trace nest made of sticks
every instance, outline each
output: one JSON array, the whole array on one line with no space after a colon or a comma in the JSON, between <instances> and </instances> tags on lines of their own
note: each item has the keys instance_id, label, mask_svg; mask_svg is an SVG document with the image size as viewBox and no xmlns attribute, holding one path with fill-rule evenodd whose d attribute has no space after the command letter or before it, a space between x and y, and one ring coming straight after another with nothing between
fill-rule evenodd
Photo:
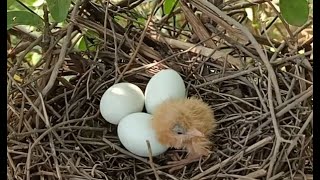
<instances>
[{"instance_id":1,"label":"nest made of sticks","mask_svg":"<svg viewBox=\"0 0 320 180\"><path fill-rule=\"evenodd\" d=\"M86 0L74 5L69 17L69 24L64 28L48 27L43 36L33 37L17 28L8 31L12 35L27 37L19 47L11 48L8 57L7 151L7 159L8 179L173 179L281 179L313 179L313 108L312 104L313 92L313 70L311 42L300 44L293 49L288 40L283 43L268 41L266 36L254 36L241 24L234 19L230 11L244 7L225 3L216 4L220 9L210 5L210 1L192 0L188 4L184 1L180 1L180 8L157 22L153 21L153 13L143 26L136 23L124 27L116 22L115 18L121 16L131 22L135 22L134 7L143 1L122 1L118 5L107 8L108 16L105 16L106 7ZM153 74L164 68L172 68L181 74L187 86L188 96L198 96L213 107L219 126L216 133L211 136L214 146L212 154L177 171L169 172L172 165L167 164L176 152L183 158L186 153L180 150L171 149L162 155L151 159L138 157L127 151L121 144L116 134L116 126L107 123L99 114L99 100L107 88L118 82L130 82L136 84L143 90ZM80 33L84 34L89 30L96 32L99 38L95 39L96 50L79 52L73 50L73 39ZM25 55L38 45L42 48L42 60L35 66L29 67L24 62ZM185 25L190 26L191 32L179 29L168 21L174 14L181 12L186 17ZM310 20L306 25L296 30L293 34L297 36L312 24ZM276 53L266 50L266 46L273 46L278 49ZM193 12L195 6L202 14L200 18ZM297 53L302 48L306 51L303 55ZM171 33L161 33L164 28ZM185 42L181 37L186 37L189 42ZM247 2L246 6L255 5ZM24 77L18 81L17 76ZM256 1L261 4L266 2Z\"/></svg>"}]
</instances>

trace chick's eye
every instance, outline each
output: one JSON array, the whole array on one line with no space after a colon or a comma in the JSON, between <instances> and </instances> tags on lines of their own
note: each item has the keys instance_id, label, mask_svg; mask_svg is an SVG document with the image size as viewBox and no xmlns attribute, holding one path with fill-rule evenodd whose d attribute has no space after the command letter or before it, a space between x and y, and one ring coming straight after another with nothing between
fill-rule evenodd
<instances>
[{"instance_id":1,"label":"chick's eye","mask_svg":"<svg viewBox=\"0 0 320 180\"><path fill-rule=\"evenodd\" d=\"M181 135L185 133L184 127L183 129L179 124L175 125L173 128L173 132L174 132L179 135Z\"/></svg>"}]
</instances>

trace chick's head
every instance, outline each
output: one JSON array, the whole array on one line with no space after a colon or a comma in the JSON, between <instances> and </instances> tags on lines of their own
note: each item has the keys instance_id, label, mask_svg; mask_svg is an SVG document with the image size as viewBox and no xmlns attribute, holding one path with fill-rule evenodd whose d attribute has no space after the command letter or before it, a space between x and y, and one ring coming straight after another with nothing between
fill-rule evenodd
<instances>
[{"instance_id":1,"label":"chick's head","mask_svg":"<svg viewBox=\"0 0 320 180\"><path fill-rule=\"evenodd\" d=\"M211 133L212 133L215 127L215 122L213 117L213 113L210 107L201 101L197 99L192 98L190 99L170 100L166 101L157 107L154 113L153 118L152 125L155 130L158 139L162 144L179 149L184 147L190 153L202 155L206 155L210 152L208 149L209 145L211 144L207 137Z\"/></svg>"}]
</instances>

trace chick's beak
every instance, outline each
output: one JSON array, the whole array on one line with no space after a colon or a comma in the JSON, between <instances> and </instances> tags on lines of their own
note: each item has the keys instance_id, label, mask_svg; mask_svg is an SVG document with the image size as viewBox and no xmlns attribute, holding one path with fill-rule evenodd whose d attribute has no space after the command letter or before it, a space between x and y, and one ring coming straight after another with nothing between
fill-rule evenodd
<instances>
[{"instance_id":1,"label":"chick's beak","mask_svg":"<svg viewBox=\"0 0 320 180\"><path fill-rule=\"evenodd\" d=\"M190 130L185 134L191 137L204 137L204 134L198 130L196 129L192 129Z\"/></svg>"}]
</instances>

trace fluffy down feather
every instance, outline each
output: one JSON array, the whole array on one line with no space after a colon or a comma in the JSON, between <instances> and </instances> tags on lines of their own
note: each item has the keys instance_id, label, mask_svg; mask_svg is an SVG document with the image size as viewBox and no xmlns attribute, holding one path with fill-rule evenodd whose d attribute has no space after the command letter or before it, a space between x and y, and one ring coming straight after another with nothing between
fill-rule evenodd
<instances>
[{"instance_id":1,"label":"fluffy down feather","mask_svg":"<svg viewBox=\"0 0 320 180\"><path fill-rule=\"evenodd\" d=\"M211 134L215 131L217 125L215 120L213 111L210 106L203 102L202 100L193 97L191 98L182 99L176 100L167 100L157 107L154 113L153 118L152 125L155 130L158 139L162 144L179 149L183 148L188 150L189 155L196 156L208 155L210 152L210 147L211 143L208 137Z\"/></svg>"}]
</instances>

